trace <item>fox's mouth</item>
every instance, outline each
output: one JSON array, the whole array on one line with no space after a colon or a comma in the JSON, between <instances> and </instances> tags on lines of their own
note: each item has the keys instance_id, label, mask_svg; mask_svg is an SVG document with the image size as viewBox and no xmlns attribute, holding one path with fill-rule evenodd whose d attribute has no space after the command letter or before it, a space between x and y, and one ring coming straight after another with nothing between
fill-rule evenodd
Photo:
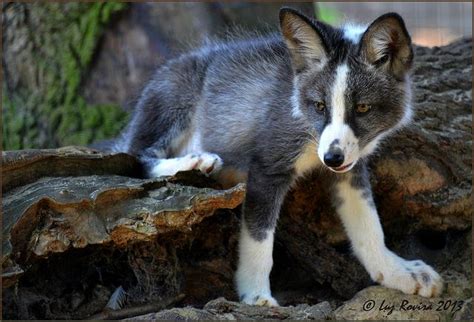
<instances>
[{"instance_id":1,"label":"fox's mouth","mask_svg":"<svg viewBox=\"0 0 474 322\"><path fill-rule=\"evenodd\" d=\"M352 168L353 162L349 163L349 164L337 167L329 167L329 169L335 172L340 173L346 172L350 170Z\"/></svg>"}]
</instances>

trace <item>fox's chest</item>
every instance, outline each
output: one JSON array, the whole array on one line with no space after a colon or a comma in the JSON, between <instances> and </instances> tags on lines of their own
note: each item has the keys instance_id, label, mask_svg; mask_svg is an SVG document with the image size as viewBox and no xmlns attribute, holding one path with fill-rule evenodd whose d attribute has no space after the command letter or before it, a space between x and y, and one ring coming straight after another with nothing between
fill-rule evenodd
<instances>
[{"instance_id":1,"label":"fox's chest","mask_svg":"<svg viewBox=\"0 0 474 322\"><path fill-rule=\"evenodd\" d=\"M301 152L297 158L294 164L294 168L297 175L298 176L304 175L305 173L310 171L318 167L322 164L317 154L317 147L315 143L307 143L303 148Z\"/></svg>"}]
</instances>

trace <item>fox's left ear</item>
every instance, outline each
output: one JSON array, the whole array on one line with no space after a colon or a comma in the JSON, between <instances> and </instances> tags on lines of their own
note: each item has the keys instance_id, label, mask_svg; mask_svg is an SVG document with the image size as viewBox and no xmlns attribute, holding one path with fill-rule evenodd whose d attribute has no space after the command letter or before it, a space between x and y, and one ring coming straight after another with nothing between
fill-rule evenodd
<instances>
[{"instance_id":1,"label":"fox's left ear","mask_svg":"<svg viewBox=\"0 0 474 322\"><path fill-rule=\"evenodd\" d=\"M322 27L320 23L318 26L305 16L294 9L288 8L282 8L279 15L281 31L286 44L290 52L293 64L297 73L308 67L318 68L322 68L328 59L327 47L322 36L321 29Z\"/></svg>"},{"instance_id":2,"label":"fox's left ear","mask_svg":"<svg viewBox=\"0 0 474 322\"><path fill-rule=\"evenodd\" d=\"M384 69L389 72L399 80L403 80L405 76L412 66L413 58L413 51L410 37L408 33L403 20L400 15L393 13L388 13L379 17L370 25L362 36L360 48L360 55L371 64Z\"/></svg>"}]
</instances>

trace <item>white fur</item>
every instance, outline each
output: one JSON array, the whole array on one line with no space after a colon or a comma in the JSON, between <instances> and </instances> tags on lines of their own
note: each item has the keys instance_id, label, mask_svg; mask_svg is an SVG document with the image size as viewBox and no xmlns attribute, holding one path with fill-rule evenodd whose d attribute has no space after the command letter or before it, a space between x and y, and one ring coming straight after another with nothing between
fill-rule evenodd
<instances>
[{"instance_id":1,"label":"white fur","mask_svg":"<svg viewBox=\"0 0 474 322\"><path fill-rule=\"evenodd\" d=\"M362 157L367 156L371 154L377 149L378 145L380 142L389 132L385 132L387 133L383 133L374 138L360 151L360 157Z\"/></svg>"},{"instance_id":2,"label":"white fur","mask_svg":"<svg viewBox=\"0 0 474 322\"><path fill-rule=\"evenodd\" d=\"M331 168L330 169L335 172L347 172L353 167L359 158L359 142L351 128L346 124L344 122L345 109L346 109L344 96L347 89L347 77L350 69L346 63L337 67L336 71L336 75L331 95L331 103L332 111L331 122L325 128L321 136L318 149L318 156L323 163L324 156L329 150L330 146L335 140L339 140L339 146L342 150L344 154L344 162L342 166L348 165L352 163L350 167L342 171L337 171Z\"/></svg>"},{"instance_id":3,"label":"white fur","mask_svg":"<svg viewBox=\"0 0 474 322\"><path fill-rule=\"evenodd\" d=\"M398 129L407 125L412 121L413 117L413 109L411 105L411 103L406 103L404 115L402 119L397 126Z\"/></svg>"},{"instance_id":4,"label":"white fur","mask_svg":"<svg viewBox=\"0 0 474 322\"><path fill-rule=\"evenodd\" d=\"M339 125L335 124L329 124L325 129L321 137L320 144L318 150L318 156L323 162L324 158L324 154L329 151L329 148L332 142L337 139L339 140L339 146L342 150L344 154L344 161L342 166L345 166L351 164L348 168L341 171L337 171L331 168L328 169L338 173L346 172L352 169L357 162L360 156L359 147L359 141L354 134L351 128L346 124Z\"/></svg>"},{"instance_id":5,"label":"white fur","mask_svg":"<svg viewBox=\"0 0 474 322\"><path fill-rule=\"evenodd\" d=\"M438 295L442 290L442 282L441 278L432 268L421 261L407 261L401 258L386 248L384 241L384 236L377 212L372 203L363 195L363 191L355 189L349 182L345 181L338 184L336 188L338 197L343 201L337 210L340 216L349 237L352 243L353 249L356 255L365 267L373 280L378 282L385 286L397 289L409 294L413 294L417 292L420 295L427 297ZM428 281L423 281L423 277L428 278Z\"/></svg>"},{"instance_id":6,"label":"white fur","mask_svg":"<svg viewBox=\"0 0 474 322\"><path fill-rule=\"evenodd\" d=\"M189 154L189 155L182 157L166 159L158 159L150 174L154 177L165 176L171 176L175 174L180 171L185 171L194 169L197 165L199 161L198 156Z\"/></svg>"},{"instance_id":7,"label":"white fur","mask_svg":"<svg viewBox=\"0 0 474 322\"><path fill-rule=\"evenodd\" d=\"M299 97L298 84L298 80L296 76L293 82L293 92L291 98L292 112L292 116L295 118L299 118L303 116L303 113L301 112L300 105Z\"/></svg>"},{"instance_id":8,"label":"white fur","mask_svg":"<svg viewBox=\"0 0 474 322\"><path fill-rule=\"evenodd\" d=\"M349 68L347 64L342 64L337 67L336 71L336 75L332 90L331 97L332 114L331 123L337 125L342 125L344 122L345 108L345 93L347 89L347 79L349 71Z\"/></svg>"},{"instance_id":9,"label":"white fur","mask_svg":"<svg viewBox=\"0 0 474 322\"><path fill-rule=\"evenodd\" d=\"M214 173L218 171L222 168L223 162L221 158L217 155L212 153L203 153L199 155L200 161L198 167L199 170L203 173L207 175Z\"/></svg>"},{"instance_id":10,"label":"white fur","mask_svg":"<svg viewBox=\"0 0 474 322\"><path fill-rule=\"evenodd\" d=\"M202 172L207 175L215 172L220 170L223 164L221 159L218 155L210 153L202 153L200 154L189 154L185 156L176 158L165 159L161 159L157 160L156 164L151 171L151 175L154 177L165 176L170 176L174 175L178 172L183 171L187 171L195 169L198 169Z\"/></svg>"},{"instance_id":11,"label":"white fur","mask_svg":"<svg viewBox=\"0 0 474 322\"><path fill-rule=\"evenodd\" d=\"M410 85L410 82L409 77L407 74L405 81L404 89L406 94L405 96L404 109L405 109L403 118L402 119L397 126L397 128L401 128L407 125L412 121L413 115L413 108L411 103L412 101L412 89Z\"/></svg>"},{"instance_id":12,"label":"white fur","mask_svg":"<svg viewBox=\"0 0 474 322\"><path fill-rule=\"evenodd\" d=\"M348 40L354 43L354 44L358 44L360 40L362 35L367 29L367 25L360 25L351 23L347 23L342 27L343 31L343 37Z\"/></svg>"},{"instance_id":13,"label":"white fur","mask_svg":"<svg viewBox=\"0 0 474 322\"><path fill-rule=\"evenodd\" d=\"M244 302L248 304L264 306L278 306L277 302L271 295L269 275L272 268L273 262L272 256L274 236L274 230L267 231L266 239L262 241L257 241L251 237L244 223L240 233L239 248L239 260L238 269L236 273L236 281L238 293Z\"/></svg>"},{"instance_id":14,"label":"white fur","mask_svg":"<svg viewBox=\"0 0 474 322\"><path fill-rule=\"evenodd\" d=\"M378 32L374 33L374 35L371 39L371 47L374 53L374 61L376 61L380 59L385 55L386 55L388 45L393 42L392 41L391 30L387 27L382 27Z\"/></svg>"}]
</instances>

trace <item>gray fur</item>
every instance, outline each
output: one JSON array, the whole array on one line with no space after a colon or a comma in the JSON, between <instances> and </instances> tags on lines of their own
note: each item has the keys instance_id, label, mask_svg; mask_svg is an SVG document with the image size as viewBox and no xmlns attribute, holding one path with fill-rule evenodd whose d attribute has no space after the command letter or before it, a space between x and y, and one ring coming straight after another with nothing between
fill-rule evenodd
<instances>
[{"instance_id":1,"label":"gray fur","mask_svg":"<svg viewBox=\"0 0 474 322\"><path fill-rule=\"evenodd\" d=\"M405 89L409 78L399 79L403 65L397 62L397 78L388 70L368 63L361 55L362 43L355 44L343 37L342 31L319 22L313 22L290 9L284 9L280 19L287 19L284 14L293 14L304 20L321 40L328 59L322 70L316 70L309 59L299 60L297 69L292 59L299 53L298 44L290 50L287 46L288 40L277 34L251 39L212 44L169 61L157 71L143 91L129 125L115 145L115 149L139 156L147 168L153 167L160 159L177 157L181 148L197 130L202 136L201 144L203 151L217 154L222 158L224 165L248 173L248 186L244 209L244 219L252 237L258 240L265 239L267 230L275 227L282 202L287 191L296 177L295 163L307 141L318 139L328 122L332 109L328 99L334 79L335 68L345 61L350 67L347 94L345 98L348 109L346 115L347 121L363 146L369 144L379 133L392 131L403 117L407 96ZM362 159L351 172L353 185L366 191L367 198L372 198L364 163ZM370 114L360 117L355 114L352 107L362 99L375 106ZM297 96L303 117L292 115L292 94ZM321 114L314 109L314 101L327 101L327 110ZM345 178L326 170L336 181ZM389 59L376 64L391 64ZM296 79L298 83L295 94L293 84Z\"/></svg>"}]
</instances>

